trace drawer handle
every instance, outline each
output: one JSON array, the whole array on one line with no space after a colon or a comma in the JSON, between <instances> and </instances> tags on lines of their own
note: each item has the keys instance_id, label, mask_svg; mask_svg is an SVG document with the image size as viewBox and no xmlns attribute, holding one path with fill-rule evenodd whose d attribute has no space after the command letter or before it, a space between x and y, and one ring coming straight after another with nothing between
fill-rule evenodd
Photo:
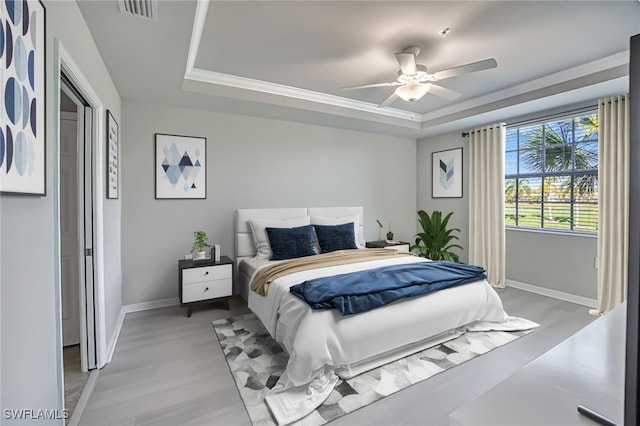
<instances>
[{"instance_id":1,"label":"drawer handle","mask_svg":"<svg viewBox=\"0 0 640 426\"><path fill-rule=\"evenodd\" d=\"M209 287L206 287L204 291L205 291L205 292L209 290Z\"/></svg>"},{"instance_id":2,"label":"drawer handle","mask_svg":"<svg viewBox=\"0 0 640 426\"><path fill-rule=\"evenodd\" d=\"M206 271L204 275L208 275L209 273L209 271Z\"/></svg>"}]
</instances>

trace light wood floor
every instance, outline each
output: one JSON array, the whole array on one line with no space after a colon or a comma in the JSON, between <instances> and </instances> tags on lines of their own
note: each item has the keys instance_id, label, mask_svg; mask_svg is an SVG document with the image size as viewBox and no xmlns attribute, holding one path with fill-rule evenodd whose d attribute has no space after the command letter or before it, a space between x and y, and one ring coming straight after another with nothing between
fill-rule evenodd
<instances>
[{"instance_id":1,"label":"light wood floor","mask_svg":"<svg viewBox=\"0 0 640 426\"><path fill-rule=\"evenodd\" d=\"M250 312L242 299L233 299L230 311L207 306L195 311L190 319L185 316L186 310L174 307L130 314L126 316L112 361L101 372L79 424L87 425L251 425L210 323L212 320ZM331 425L448 425L449 413L481 394L594 320L588 313L588 308L511 288L498 290L508 313L538 322L541 326L531 334L334 421Z\"/></svg>"},{"instance_id":2,"label":"light wood floor","mask_svg":"<svg viewBox=\"0 0 640 426\"><path fill-rule=\"evenodd\" d=\"M65 397L65 408L68 410L69 418L74 410L90 374L89 372L83 373L81 370L81 357L80 348L79 344L68 346L63 348L64 377Z\"/></svg>"}]
</instances>

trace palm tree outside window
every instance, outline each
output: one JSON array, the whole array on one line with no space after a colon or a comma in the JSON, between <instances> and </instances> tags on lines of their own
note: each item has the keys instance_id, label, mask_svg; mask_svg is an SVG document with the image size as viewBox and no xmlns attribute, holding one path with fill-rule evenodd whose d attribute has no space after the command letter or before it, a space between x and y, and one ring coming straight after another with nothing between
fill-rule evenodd
<instances>
[{"instance_id":1,"label":"palm tree outside window","mask_svg":"<svg viewBox=\"0 0 640 426\"><path fill-rule=\"evenodd\" d=\"M519 126L508 126L506 138L505 191L505 225L509 227L552 230L566 232L597 233L598 175L598 118L596 109L581 114Z\"/></svg>"}]
</instances>

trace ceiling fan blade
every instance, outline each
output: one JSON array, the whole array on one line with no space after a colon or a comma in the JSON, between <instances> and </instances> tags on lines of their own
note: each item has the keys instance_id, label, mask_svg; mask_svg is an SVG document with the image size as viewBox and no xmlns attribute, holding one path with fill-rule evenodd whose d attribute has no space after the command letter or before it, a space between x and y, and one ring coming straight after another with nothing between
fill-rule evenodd
<instances>
[{"instance_id":1,"label":"ceiling fan blade","mask_svg":"<svg viewBox=\"0 0 640 426\"><path fill-rule=\"evenodd\" d=\"M430 93L445 99L449 100L453 100L461 96L461 94L457 92L447 88L431 83L430 89Z\"/></svg>"},{"instance_id":2,"label":"ceiling fan blade","mask_svg":"<svg viewBox=\"0 0 640 426\"><path fill-rule=\"evenodd\" d=\"M497 67L497 61L493 58L488 59L463 65L456 67L451 68L434 73L433 75L437 81L445 79L464 74L495 68Z\"/></svg>"},{"instance_id":3,"label":"ceiling fan blade","mask_svg":"<svg viewBox=\"0 0 640 426\"><path fill-rule=\"evenodd\" d=\"M400 66L402 73L406 75L415 75L417 71L416 62L416 56L412 53L399 52L401 53L395 53L395 56Z\"/></svg>"},{"instance_id":4,"label":"ceiling fan blade","mask_svg":"<svg viewBox=\"0 0 640 426\"><path fill-rule=\"evenodd\" d=\"M342 90L346 90L344 91L352 90L368 88L379 87L389 87L399 85L397 84L401 84L397 82L388 82L384 83L378 83L362 85L343 87L339 89Z\"/></svg>"},{"instance_id":5,"label":"ceiling fan blade","mask_svg":"<svg viewBox=\"0 0 640 426\"><path fill-rule=\"evenodd\" d=\"M391 95L380 104L379 103L378 108L382 108L388 106L392 103L397 99L398 99L398 95L396 95L395 90Z\"/></svg>"}]
</instances>

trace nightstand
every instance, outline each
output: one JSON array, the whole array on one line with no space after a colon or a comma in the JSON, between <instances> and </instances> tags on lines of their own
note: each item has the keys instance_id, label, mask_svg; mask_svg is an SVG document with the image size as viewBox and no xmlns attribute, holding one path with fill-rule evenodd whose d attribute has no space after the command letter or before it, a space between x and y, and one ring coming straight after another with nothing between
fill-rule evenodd
<instances>
[{"instance_id":1,"label":"nightstand","mask_svg":"<svg viewBox=\"0 0 640 426\"><path fill-rule=\"evenodd\" d=\"M380 241L370 241L366 242L366 248L386 248L393 249L401 251L409 251L410 245L408 242L399 241L395 242L387 242L385 239Z\"/></svg>"},{"instance_id":2,"label":"nightstand","mask_svg":"<svg viewBox=\"0 0 640 426\"><path fill-rule=\"evenodd\" d=\"M232 295L234 262L228 256L221 256L219 261L209 260L204 261L182 260L179 261L179 285L180 307L187 306L187 317L191 316L193 306L197 304L216 302L223 302L226 309L229 309L228 300Z\"/></svg>"}]
</instances>

